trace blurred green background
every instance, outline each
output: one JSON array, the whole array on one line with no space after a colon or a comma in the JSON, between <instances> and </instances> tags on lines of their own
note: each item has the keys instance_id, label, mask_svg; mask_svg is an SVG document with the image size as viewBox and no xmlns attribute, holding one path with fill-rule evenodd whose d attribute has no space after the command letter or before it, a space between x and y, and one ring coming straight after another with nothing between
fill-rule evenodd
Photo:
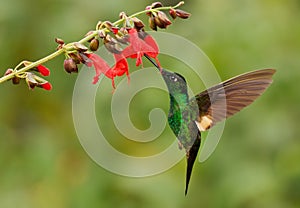
<instances>
[{"instance_id":1,"label":"blurred green background","mask_svg":"<svg viewBox=\"0 0 300 208\"><path fill-rule=\"evenodd\" d=\"M199 46L211 59L223 80L251 70L271 67L277 69L272 86L252 105L227 122L223 136L216 150L205 163L196 163L191 181L189 194L184 198L185 159L163 174L145 178L129 178L113 174L105 170L92 161L80 145L75 132L72 119L72 94L76 76L65 73L62 66L63 55L47 64L52 73L49 80L55 88L49 92L39 89L30 92L25 85L14 86L7 82L0 85L0 207L75 207L229 207L282 207L291 208L300 206L300 133L299 122L300 40L300 0L235 0L187 1L182 8L192 13L190 20L178 20L166 31L185 37ZM100 20L116 20L120 11L124 10L129 14L141 10L153 1L119 0L110 1L48 0L2 0L0 4L0 43L1 47L0 70L3 74L7 68L13 67L23 59L36 60L55 50L54 37L61 37L67 42L78 40ZM141 129L149 127L148 115L150 108L161 107L167 114L168 106L168 98L166 93L161 93L156 99L142 94L136 97L140 102L135 101L135 115L131 120ZM106 79L107 91L97 99L98 106L97 117L112 122L106 109L110 108L108 99L111 95L110 81ZM138 155L143 155L143 146L130 145L122 136L112 138L111 143L115 146ZM153 147L159 150L166 146L170 139L174 139L168 128L168 134L159 141L155 141ZM167 63L170 69L173 65L164 56L160 62ZM162 1L165 5L178 3L176 1ZM107 136L116 134L108 131Z\"/></svg>"}]
</instances>

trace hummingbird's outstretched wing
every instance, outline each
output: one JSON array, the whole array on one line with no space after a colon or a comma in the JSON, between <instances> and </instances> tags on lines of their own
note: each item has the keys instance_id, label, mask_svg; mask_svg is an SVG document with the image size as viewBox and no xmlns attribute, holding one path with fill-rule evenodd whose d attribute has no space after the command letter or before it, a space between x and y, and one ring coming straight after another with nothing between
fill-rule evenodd
<instances>
[{"instance_id":1,"label":"hummingbird's outstretched wing","mask_svg":"<svg viewBox=\"0 0 300 208\"><path fill-rule=\"evenodd\" d=\"M273 69L261 69L263 70L258 70L239 75L217 85L210 88L195 96L190 102L196 102L199 108L199 115L196 121L196 123L200 131L203 131L207 130L213 126L218 122L223 120L233 115L252 103L256 99L261 95L272 82L272 76L276 71Z\"/></svg>"}]
</instances>

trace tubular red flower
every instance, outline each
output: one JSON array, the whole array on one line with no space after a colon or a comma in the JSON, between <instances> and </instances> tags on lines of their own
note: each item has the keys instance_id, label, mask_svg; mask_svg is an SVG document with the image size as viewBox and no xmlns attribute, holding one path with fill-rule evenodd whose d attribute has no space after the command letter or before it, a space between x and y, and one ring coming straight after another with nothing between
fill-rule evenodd
<instances>
[{"instance_id":1,"label":"tubular red flower","mask_svg":"<svg viewBox=\"0 0 300 208\"><path fill-rule=\"evenodd\" d=\"M104 75L112 80L112 85L114 89L115 87L114 78L117 76L121 76L125 74L127 75L129 81L129 69L127 61L125 57L121 54L114 54L115 61L116 61L114 66L110 68L108 64L99 56L95 54L91 53L93 54L87 54L87 56L92 62L95 68L96 74L94 77L93 84L95 84L98 82L99 78L99 76L103 73Z\"/></svg>"},{"instance_id":2,"label":"tubular red flower","mask_svg":"<svg viewBox=\"0 0 300 208\"><path fill-rule=\"evenodd\" d=\"M114 54L114 57L116 61L115 65L106 72L105 74L108 78L112 79L112 84L113 88L115 88L115 84L114 79L116 76L121 76L125 74L127 75L128 81L130 80L129 73L128 64L126 58L121 54Z\"/></svg>"},{"instance_id":3,"label":"tubular red flower","mask_svg":"<svg viewBox=\"0 0 300 208\"><path fill-rule=\"evenodd\" d=\"M129 75L128 68L128 64L126 58L121 54L114 54L114 57L116 61L116 63L111 69L115 74L117 76L121 76L125 74L125 72L127 76Z\"/></svg>"},{"instance_id":4,"label":"tubular red flower","mask_svg":"<svg viewBox=\"0 0 300 208\"><path fill-rule=\"evenodd\" d=\"M44 82L46 83L41 83L40 85L43 89L47 90L51 90L52 89L52 85L48 82Z\"/></svg>"},{"instance_id":5,"label":"tubular red flower","mask_svg":"<svg viewBox=\"0 0 300 208\"><path fill-rule=\"evenodd\" d=\"M110 68L108 64L99 56L93 53L85 55L91 60L92 60L96 73L96 75L95 75L93 80L93 84L96 84L98 82L99 78L99 76L103 73L105 74Z\"/></svg>"},{"instance_id":6,"label":"tubular red flower","mask_svg":"<svg viewBox=\"0 0 300 208\"><path fill-rule=\"evenodd\" d=\"M145 38L144 39L145 42L155 50L153 51L145 53L150 57L154 58L156 61L156 62L161 69L161 67L160 63L157 57L159 53L159 48L156 42L151 35L147 34Z\"/></svg>"},{"instance_id":7,"label":"tubular red flower","mask_svg":"<svg viewBox=\"0 0 300 208\"><path fill-rule=\"evenodd\" d=\"M46 67L42 65L39 65L36 67L40 74L44 76L49 76L50 74L50 70Z\"/></svg>"},{"instance_id":8,"label":"tubular red flower","mask_svg":"<svg viewBox=\"0 0 300 208\"><path fill-rule=\"evenodd\" d=\"M115 27L112 27L111 30L114 34L117 34L119 32L119 28Z\"/></svg>"},{"instance_id":9,"label":"tubular red flower","mask_svg":"<svg viewBox=\"0 0 300 208\"><path fill-rule=\"evenodd\" d=\"M46 90L50 90L52 89L52 85L47 81L31 72L26 72L26 75L25 80L30 90L31 88L32 90L36 87L38 87L42 88Z\"/></svg>"},{"instance_id":10,"label":"tubular red flower","mask_svg":"<svg viewBox=\"0 0 300 208\"><path fill-rule=\"evenodd\" d=\"M129 41L130 45L124 49L122 53L126 58L130 57L131 58L136 58L136 66L140 66L138 65L142 64L142 56L145 54L149 55L151 57L156 58L158 54L158 48L154 40L147 40L153 45L149 45L149 44L140 38L139 38L137 30L133 28L132 28L128 30L129 36ZM153 46L155 47L153 48L152 46Z\"/></svg>"}]
</instances>

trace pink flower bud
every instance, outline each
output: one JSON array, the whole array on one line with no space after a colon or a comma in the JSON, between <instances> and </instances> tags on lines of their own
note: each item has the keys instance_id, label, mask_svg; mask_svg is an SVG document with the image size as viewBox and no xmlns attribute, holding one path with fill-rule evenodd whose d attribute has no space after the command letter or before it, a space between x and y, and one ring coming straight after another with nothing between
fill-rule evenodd
<instances>
[{"instance_id":1,"label":"pink flower bud","mask_svg":"<svg viewBox=\"0 0 300 208\"><path fill-rule=\"evenodd\" d=\"M13 69L9 69L11 68L7 69L4 75L5 76L11 74L13 71Z\"/></svg>"}]
</instances>

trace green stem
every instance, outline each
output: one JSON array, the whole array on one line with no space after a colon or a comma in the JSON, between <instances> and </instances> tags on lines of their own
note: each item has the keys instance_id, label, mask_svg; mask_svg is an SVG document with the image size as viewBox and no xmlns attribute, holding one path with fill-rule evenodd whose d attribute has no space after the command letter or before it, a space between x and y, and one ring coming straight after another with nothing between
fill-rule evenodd
<instances>
[{"instance_id":1,"label":"green stem","mask_svg":"<svg viewBox=\"0 0 300 208\"><path fill-rule=\"evenodd\" d=\"M17 66L13 72L0 78L0 83L2 83L11 79L15 76L21 75L21 74L26 72L26 71L51 60L65 52L72 50L74 50L74 48L71 43L67 44L62 48L37 61L31 63L19 69L17 68L23 64L23 62L22 62ZM144 10L136 13L128 17L132 18L148 12L153 12L161 10L168 10L172 8L176 8L184 4L183 0L176 5L177 6L171 7L173 6L155 8L155 9ZM92 32L92 33L78 41L78 42L83 44L87 42L98 35L99 30L96 30ZM124 21L126 19L119 19L112 24L114 25L118 25Z\"/></svg>"}]
</instances>

